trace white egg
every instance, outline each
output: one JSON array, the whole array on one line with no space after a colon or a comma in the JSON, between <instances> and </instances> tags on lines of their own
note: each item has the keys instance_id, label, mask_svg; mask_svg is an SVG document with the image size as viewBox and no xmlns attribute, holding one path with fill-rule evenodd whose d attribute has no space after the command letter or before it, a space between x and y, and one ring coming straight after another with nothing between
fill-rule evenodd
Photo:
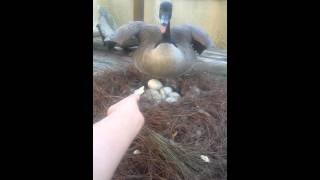
<instances>
[{"instance_id":1,"label":"white egg","mask_svg":"<svg viewBox=\"0 0 320 180\"><path fill-rule=\"evenodd\" d=\"M137 149L138 150L133 151L134 156L135 155L137 155L141 154L141 151Z\"/></svg>"},{"instance_id":2,"label":"white egg","mask_svg":"<svg viewBox=\"0 0 320 180\"><path fill-rule=\"evenodd\" d=\"M171 93L170 92L168 96L170 97L174 97L179 98L182 97L176 92L172 92Z\"/></svg>"},{"instance_id":3,"label":"white egg","mask_svg":"<svg viewBox=\"0 0 320 180\"><path fill-rule=\"evenodd\" d=\"M151 90L152 89L158 90L163 87L162 83L158 80L156 79L152 79L148 81L148 86Z\"/></svg>"},{"instance_id":4,"label":"white egg","mask_svg":"<svg viewBox=\"0 0 320 180\"><path fill-rule=\"evenodd\" d=\"M173 103L178 101L178 98L176 97L169 97L164 100L169 103Z\"/></svg>"},{"instance_id":5,"label":"white egg","mask_svg":"<svg viewBox=\"0 0 320 180\"><path fill-rule=\"evenodd\" d=\"M168 95L173 91L171 87L166 86L160 89L160 91L162 91L167 95Z\"/></svg>"},{"instance_id":6,"label":"white egg","mask_svg":"<svg viewBox=\"0 0 320 180\"><path fill-rule=\"evenodd\" d=\"M146 89L145 96L149 99L151 99L157 101L155 102L160 102L161 100L162 99L160 94L157 90L153 89L148 89L147 91Z\"/></svg>"},{"instance_id":7,"label":"white egg","mask_svg":"<svg viewBox=\"0 0 320 180\"><path fill-rule=\"evenodd\" d=\"M164 99L168 96L167 95L164 90L165 89L161 88L160 91L159 91L162 98L163 99Z\"/></svg>"},{"instance_id":8,"label":"white egg","mask_svg":"<svg viewBox=\"0 0 320 180\"><path fill-rule=\"evenodd\" d=\"M178 101L181 96L176 92L173 92L169 93L167 98L166 99L165 98L166 102L173 103Z\"/></svg>"},{"instance_id":9,"label":"white egg","mask_svg":"<svg viewBox=\"0 0 320 180\"><path fill-rule=\"evenodd\" d=\"M210 161L209 157L204 155L202 155L200 156L203 161L209 163Z\"/></svg>"}]
</instances>

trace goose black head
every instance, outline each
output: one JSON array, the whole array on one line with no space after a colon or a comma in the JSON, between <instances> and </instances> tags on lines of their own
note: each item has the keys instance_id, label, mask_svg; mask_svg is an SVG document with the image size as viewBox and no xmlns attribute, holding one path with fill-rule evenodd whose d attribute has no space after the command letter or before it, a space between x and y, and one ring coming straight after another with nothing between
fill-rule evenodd
<instances>
[{"instance_id":1,"label":"goose black head","mask_svg":"<svg viewBox=\"0 0 320 180\"><path fill-rule=\"evenodd\" d=\"M168 25L169 25L172 14L172 3L167 1L165 1L160 4L159 17L161 26L160 27L160 29L161 33L165 33L167 31Z\"/></svg>"}]
</instances>

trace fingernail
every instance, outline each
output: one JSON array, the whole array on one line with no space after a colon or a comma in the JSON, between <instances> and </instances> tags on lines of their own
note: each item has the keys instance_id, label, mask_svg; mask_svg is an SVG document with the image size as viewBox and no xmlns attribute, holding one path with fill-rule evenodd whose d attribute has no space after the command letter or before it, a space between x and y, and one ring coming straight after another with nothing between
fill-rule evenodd
<instances>
[{"instance_id":1,"label":"fingernail","mask_svg":"<svg viewBox=\"0 0 320 180\"><path fill-rule=\"evenodd\" d=\"M140 98L140 94L141 96L144 92L144 86L141 87L133 92L135 93L133 94L139 95Z\"/></svg>"}]
</instances>

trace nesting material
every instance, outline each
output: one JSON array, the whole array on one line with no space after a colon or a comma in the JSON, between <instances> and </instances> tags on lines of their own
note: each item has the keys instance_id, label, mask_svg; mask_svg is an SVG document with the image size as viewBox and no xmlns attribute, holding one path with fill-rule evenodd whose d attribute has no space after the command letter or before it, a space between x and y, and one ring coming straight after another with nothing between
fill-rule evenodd
<instances>
[{"instance_id":1,"label":"nesting material","mask_svg":"<svg viewBox=\"0 0 320 180\"><path fill-rule=\"evenodd\" d=\"M146 98L147 88L139 100L139 107L145 118L145 125L139 134L135 139L117 169L113 178L114 180L123 179L204 179L227 180L227 174L227 88L225 79L221 79L210 74L203 73L186 75L171 80L159 79L165 87L172 87L172 90L180 95L180 99L174 103L169 103L163 100L157 104L153 99ZM115 103L132 93L131 89L138 89L152 78L140 73L132 67L126 71L113 72L103 74L94 78L93 89L93 118L95 123L104 117L108 108Z\"/></svg>"}]
</instances>

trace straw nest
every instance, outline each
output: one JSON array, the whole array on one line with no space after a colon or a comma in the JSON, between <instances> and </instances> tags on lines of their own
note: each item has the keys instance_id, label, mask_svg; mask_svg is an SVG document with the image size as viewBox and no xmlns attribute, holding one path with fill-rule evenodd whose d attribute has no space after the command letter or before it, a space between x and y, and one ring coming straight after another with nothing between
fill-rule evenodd
<instances>
[{"instance_id":1,"label":"straw nest","mask_svg":"<svg viewBox=\"0 0 320 180\"><path fill-rule=\"evenodd\" d=\"M139 104L140 109L145 117L145 125L139 134L131 145L112 179L149 179L162 180L188 179L193 180L202 179L209 180L214 179L218 180L227 179L227 82L225 78L220 78L208 73L195 73L181 76L175 79L159 79L163 84L171 87L182 96L178 102L172 103L165 102L156 103L143 96L141 98ZM147 87L147 81L152 78L142 74L130 66L126 71L108 72L94 78L93 87L93 123L104 117L109 106L117 102L132 93L136 89L142 86Z\"/></svg>"}]
</instances>

